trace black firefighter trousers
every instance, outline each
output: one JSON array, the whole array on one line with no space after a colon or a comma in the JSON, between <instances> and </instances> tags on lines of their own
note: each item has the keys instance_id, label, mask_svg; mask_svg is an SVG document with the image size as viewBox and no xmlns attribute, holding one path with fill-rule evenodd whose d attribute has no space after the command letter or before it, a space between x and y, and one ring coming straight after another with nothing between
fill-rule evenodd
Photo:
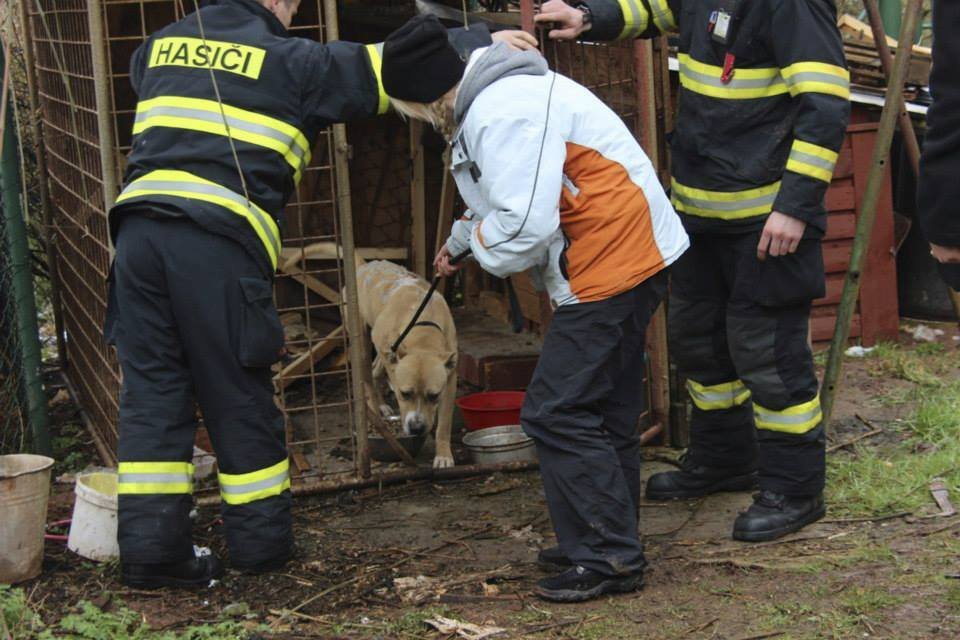
<instances>
[{"instance_id":1,"label":"black firefighter trousers","mask_svg":"<svg viewBox=\"0 0 960 640\"><path fill-rule=\"evenodd\" d=\"M186 218L156 218L128 213L118 234L106 328L108 342L116 344L123 377L120 398L119 435L119 541L121 560L126 563L175 563L193 556L189 513L192 506L193 446L199 406L216 453L228 547L234 567L251 568L289 554L293 545L290 508L289 473L282 414L274 403L270 365L278 359L284 336L272 298L272 282L239 243L204 230Z\"/></svg>"},{"instance_id":2,"label":"black firefighter trousers","mask_svg":"<svg viewBox=\"0 0 960 640\"><path fill-rule=\"evenodd\" d=\"M691 248L673 265L668 323L671 355L686 380L692 403L689 456L693 463L715 467L758 467L760 488L791 496L817 495L824 489L825 465L825 440L814 365L807 337L812 300L824 295L823 257L819 239L803 239L794 254L759 261L756 254L759 232L730 235L691 235Z\"/></svg>"},{"instance_id":3,"label":"black firefighter trousers","mask_svg":"<svg viewBox=\"0 0 960 640\"><path fill-rule=\"evenodd\" d=\"M627 292L605 300L559 307L551 321L521 413L522 428L536 443L546 500L560 549L575 564L608 575L626 575L643 569L646 563L638 533L638 510L640 491L640 438L637 421L644 405L645 331L651 317L665 295L667 276L665 270Z\"/></svg>"}]
</instances>

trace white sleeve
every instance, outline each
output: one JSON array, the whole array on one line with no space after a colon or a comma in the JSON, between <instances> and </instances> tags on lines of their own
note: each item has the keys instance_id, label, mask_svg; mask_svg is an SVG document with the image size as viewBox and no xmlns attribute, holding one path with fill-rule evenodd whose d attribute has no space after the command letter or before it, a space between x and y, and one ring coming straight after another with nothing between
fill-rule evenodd
<instances>
[{"instance_id":1,"label":"white sleeve","mask_svg":"<svg viewBox=\"0 0 960 640\"><path fill-rule=\"evenodd\" d=\"M565 140L553 130L545 131L544 122L504 115L479 127L471 137L471 148L475 150L475 159L480 170L479 186L491 208L482 215L483 220L474 224L470 244L474 257L486 271L499 277L521 272L542 261L550 237L559 227L559 207L566 150Z\"/></svg>"}]
</instances>

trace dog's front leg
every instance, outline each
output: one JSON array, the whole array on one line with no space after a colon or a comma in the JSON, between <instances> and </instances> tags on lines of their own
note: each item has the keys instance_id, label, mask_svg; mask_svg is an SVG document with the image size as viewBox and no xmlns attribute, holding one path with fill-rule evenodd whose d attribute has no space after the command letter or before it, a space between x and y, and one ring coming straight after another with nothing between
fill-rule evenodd
<instances>
[{"instance_id":1,"label":"dog's front leg","mask_svg":"<svg viewBox=\"0 0 960 640\"><path fill-rule=\"evenodd\" d=\"M379 413L383 418L388 418L394 414L393 409L386 402L381 391L381 384L383 379L386 375L386 370L379 352L374 361L372 372L372 382L368 397L372 406L372 410Z\"/></svg>"},{"instance_id":2,"label":"dog's front leg","mask_svg":"<svg viewBox=\"0 0 960 640\"><path fill-rule=\"evenodd\" d=\"M445 468L454 466L454 461L450 443L452 422L457 385L457 373L451 373L440 399L437 418L436 443L436 452L433 464L433 468Z\"/></svg>"}]
</instances>

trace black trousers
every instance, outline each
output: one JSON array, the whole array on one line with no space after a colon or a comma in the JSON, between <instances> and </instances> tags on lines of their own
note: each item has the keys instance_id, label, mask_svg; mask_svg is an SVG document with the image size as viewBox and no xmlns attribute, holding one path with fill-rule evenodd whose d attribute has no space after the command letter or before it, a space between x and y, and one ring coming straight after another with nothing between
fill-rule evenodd
<instances>
[{"instance_id":1,"label":"black trousers","mask_svg":"<svg viewBox=\"0 0 960 640\"><path fill-rule=\"evenodd\" d=\"M272 299L272 282L238 243L203 230L186 218L160 219L131 214L124 219L118 235L106 327L107 340L117 346L122 373L119 430L119 542L122 562L159 563L180 561L193 556L188 514L192 505L192 453L198 403L217 456L227 542L234 566L252 566L290 552L292 544L288 461L285 447L283 418L274 401L270 365L278 359L284 336Z\"/></svg>"},{"instance_id":2,"label":"black trousers","mask_svg":"<svg viewBox=\"0 0 960 640\"><path fill-rule=\"evenodd\" d=\"M682 374L687 378L692 402L690 457L697 463L714 467L758 465L760 488L788 495L813 495L823 491L825 467L824 437L814 365L807 339L811 301L824 294L823 258L819 239L802 240L796 254L759 261L756 256L759 233L733 235L692 235L690 248L673 267L669 317L670 351Z\"/></svg>"},{"instance_id":3,"label":"black trousers","mask_svg":"<svg viewBox=\"0 0 960 640\"><path fill-rule=\"evenodd\" d=\"M638 508L640 492L640 460L638 418L644 406L642 381L645 365L645 331L651 317L666 293L666 272L662 272L627 292L606 300L560 307L552 318L520 417L525 432L536 441L546 500L560 548L573 563L610 575L623 575L642 569L646 564L638 532Z\"/></svg>"}]
</instances>

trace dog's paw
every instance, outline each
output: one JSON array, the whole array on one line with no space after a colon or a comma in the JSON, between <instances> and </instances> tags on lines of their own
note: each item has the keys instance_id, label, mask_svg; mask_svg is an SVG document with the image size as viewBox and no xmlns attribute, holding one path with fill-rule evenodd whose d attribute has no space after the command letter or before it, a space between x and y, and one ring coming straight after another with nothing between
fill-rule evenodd
<instances>
[{"instance_id":1,"label":"dog's paw","mask_svg":"<svg viewBox=\"0 0 960 640\"><path fill-rule=\"evenodd\" d=\"M455 466L454 459L450 456L441 456L439 455L434 458L433 463L433 468L437 469L444 468L450 468Z\"/></svg>"},{"instance_id":2,"label":"dog's paw","mask_svg":"<svg viewBox=\"0 0 960 640\"><path fill-rule=\"evenodd\" d=\"M389 418L393 416L394 412L390 405L386 404L381 404L379 408L380 413L382 418Z\"/></svg>"}]
</instances>

